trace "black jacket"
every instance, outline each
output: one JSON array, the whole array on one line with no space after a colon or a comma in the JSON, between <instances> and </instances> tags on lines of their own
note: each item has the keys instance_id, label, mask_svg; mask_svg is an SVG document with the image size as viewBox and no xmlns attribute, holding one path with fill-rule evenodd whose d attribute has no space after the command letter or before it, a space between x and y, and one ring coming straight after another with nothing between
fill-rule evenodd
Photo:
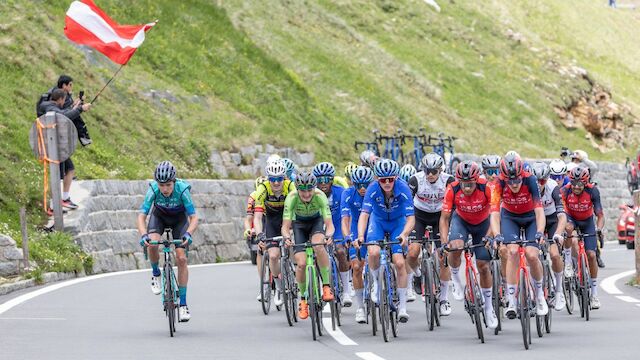
<instances>
[{"instance_id":1,"label":"black jacket","mask_svg":"<svg viewBox=\"0 0 640 360\"><path fill-rule=\"evenodd\" d=\"M40 111L44 113L51 111L58 113L60 113L64 115L72 121L80 117L81 108L73 109L72 107L61 109L56 102L52 101L45 101L40 104Z\"/></svg>"}]
</instances>

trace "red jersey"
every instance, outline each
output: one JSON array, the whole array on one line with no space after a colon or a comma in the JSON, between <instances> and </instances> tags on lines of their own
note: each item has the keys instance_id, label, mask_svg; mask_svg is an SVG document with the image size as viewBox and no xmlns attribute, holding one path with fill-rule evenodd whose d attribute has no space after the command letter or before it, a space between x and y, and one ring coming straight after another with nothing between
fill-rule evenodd
<instances>
[{"instance_id":1,"label":"red jersey","mask_svg":"<svg viewBox=\"0 0 640 360\"><path fill-rule=\"evenodd\" d=\"M486 179L479 178L477 182L476 188L470 196L465 195L462 191L461 186L459 181L455 181L448 185L446 190L442 207L442 212L450 213L455 209L456 213L465 221L470 224L475 225L479 224L489 217L492 194L491 189L487 184Z\"/></svg>"},{"instance_id":2,"label":"red jersey","mask_svg":"<svg viewBox=\"0 0 640 360\"><path fill-rule=\"evenodd\" d=\"M584 189L584 190L580 195L576 195L572 192L570 183L568 184L561 189L561 194L565 209L565 213L572 218L579 221L587 220L595 214L601 216L603 213L603 209L601 204L599 190L592 184L587 184Z\"/></svg>"},{"instance_id":3,"label":"red jersey","mask_svg":"<svg viewBox=\"0 0 640 360\"><path fill-rule=\"evenodd\" d=\"M530 212L537 208L542 208L537 181L535 177L527 172L523 172L522 184L520 190L516 193L512 192L507 184L506 180L501 177L496 183L492 193L492 198L491 203L492 211L498 212L502 208L514 214L525 214Z\"/></svg>"}]
</instances>

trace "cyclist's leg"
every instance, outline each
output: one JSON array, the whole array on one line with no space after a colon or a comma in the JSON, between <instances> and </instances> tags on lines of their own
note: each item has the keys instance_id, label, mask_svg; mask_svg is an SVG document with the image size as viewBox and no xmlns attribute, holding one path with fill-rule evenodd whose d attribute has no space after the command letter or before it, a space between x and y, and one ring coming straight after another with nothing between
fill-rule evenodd
<instances>
[{"instance_id":1,"label":"cyclist's leg","mask_svg":"<svg viewBox=\"0 0 640 360\"><path fill-rule=\"evenodd\" d=\"M461 268L462 264L461 255L462 257L462 251L455 251L453 252L449 252L448 256L448 260L451 271L451 278L454 286L453 293L454 298L459 301L464 299L463 287L464 288L462 277L464 272ZM448 238L449 239L448 246L451 248L460 248L464 246L464 242L468 239L469 232L463 219L459 217L457 213L454 212L451 217Z\"/></svg>"},{"instance_id":2,"label":"cyclist's leg","mask_svg":"<svg viewBox=\"0 0 640 360\"><path fill-rule=\"evenodd\" d=\"M356 321L363 323L367 321L364 313L364 290L363 271L365 266L366 250L367 250L366 246L362 246L359 250L352 246L349 249L349 255L352 272L352 281L355 294L354 301L355 299L356 315ZM360 254L360 261L358 258L358 250ZM357 239L357 232L354 232L355 236Z\"/></svg>"},{"instance_id":3,"label":"cyclist's leg","mask_svg":"<svg viewBox=\"0 0 640 360\"><path fill-rule=\"evenodd\" d=\"M509 306L509 308L515 311L516 301L515 297L518 278L519 261L518 250L518 245L513 243L520 238L520 225L514 220L512 216L502 209L501 214L501 232L504 238L504 243L507 249L506 260L506 271L505 275L507 286L507 299Z\"/></svg>"},{"instance_id":4,"label":"cyclist's leg","mask_svg":"<svg viewBox=\"0 0 640 360\"><path fill-rule=\"evenodd\" d=\"M316 257L317 264L319 268L323 286L322 293L322 299L325 301L329 301L333 300L334 296L332 293L330 286L331 278L331 270L329 257L326 248L323 246L315 246L314 250ZM312 220L311 241L314 244L322 244L325 242L324 223L322 217L318 216L316 219Z\"/></svg>"},{"instance_id":5,"label":"cyclist's leg","mask_svg":"<svg viewBox=\"0 0 640 360\"><path fill-rule=\"evenodd\" d=\"M349 273L350 267L348 251L346 247L345 241L341 239L339 240L333 239L336 244L335 251L335 255L338 265L337 263L340 278L342 293L343 300L347 300L349 304L351 301L349 283Z\"/></svg>"},{"instance_id":6,"label":"cyclist's leg","mask_svg":"<svg viewBox=\"0 0 640 360\"><path fill-rule=\"evenodd\" d=\"M164 232L165 226L165 222L161 214L157 213L155 209L151 212L147 228L147 232L151 241L160 241ZM160 276L159 261L159 245L149 245L147 248L147 252L154 277Z\"/></svg>"},{"instance_id":7,"label":"cyclist's leg","mask_svg":"<svg viewBox=\"0 0 640 360\"><path fill-rule=\"evenodd\" d=\"M304 247L296 247L294 250L294 259L296 266L296 279L301 297L298 314L299 318L304 319L308 318L308 304L306 298L307 283L306 274L306 255ZM311 227L308 223L296 220L292 222L293 232L295 244L304 244L309 240L310 236Z\"/></svg>"},{"instance_id":8,"label":"cyclist's leg","mask_svg":"<svg viewBox=\"0 0 640 360\"><path fill-rule=\"evenodd\" d=\"M180 299L180 306L187 306L186 297L189 273L187 258L185 248L181 246L176 246L175 260L178 270L178 275L177 279L178 283L178 288ZM186 214L183 213L178 220L172 227L173 240L181 240L188 228L189 223Z\"/></svg>"},{"instance_id":9,"label":"cyclist's leg","mask_svg":"<svg viewBox=\"0 0 640 360\"><path fill-rule=\"evenodd\" d=\"M572 254L574 250L574 245L578 243L575 238L572 237L574 230L576 227L576 220L567 214L566 234L565 240L563 244L563 248L562 253L563 253L564 269L564 276L568 277L573 275L573 267Z\"/></svg>"},{"instance_id":10,"label":"cyclist's leg","mask_svg":"<svg viewBox=\"0 0 640 360\"><path fill-rule=\"evenodd\" d=\"M492 298L493 294L492 289L493 281L490 266L491 257L486 247L479 247L474 249L474 253L479 274L480 287L484 298L484 309L487 316L490 316L493 309ZM472 236L473 244L480 244L489 230L490 222L489 218L484 220L484 221L477 225L467 225L468 229ZM490 327L494 328L497 324L497 318L494 324L493 319L491 322Z\"/></svg>"},{"instance_id":11,"label":"cyclist's leg","mask_svg":"<svg viewBox=\"0 0 640 360\"><path fill-rule=\"evenodd\" d=\"M267 251L269 255L269 265L272 275L277 279L276 282L279 290L281 289L280 272L280 259L281 255L280 248L277 244L269 244L267 247ZM267 238L281 236L282 219L282 215L267 215L265 230L265 234Z\"/></svg>"},{"instance_id":12,"label":"cyclist's leg","mask_svg":"<svg viewBox=\"0 0 640 360\"><path fill-rule=\"evenodd\" d=\"M367 249L368 255L367 259L372 281L372 287L371 298L376 304L378 301L378 278L380 267L380 246L368 246ZM377 243L384 239L384 231L382 227L382 221L378 220L374 214L371 214L368 227L366 238L367 243Z\"/></svg>"},{"instance_id":13,"label":"cyclist's leg","mask_svg":"<svg viewBox=\"0 0 640 360\"><path fill-rule=\"evenodd\" d=\"M597 281L598 269L596 256L597 240L595 235L596 231L594 216L588 219L583 221L579 221L577 225L579 226L583 234L587 234L591 236L585 236L584 240L584 244L587 255L589 265L589 269L591 280L591 290L592 296L597 296Z\"/></svg>"},{"instance_id":14,"label":"cyclist's leg","mask_svg":"<svg viewBox=\"0 0 640 360\"><path fill-rule=\"evenodd\" d=\"M439 263L441 264L439 268L440 270L439 274L433 274L440 277L440 295L439 300L443 301L448 299L449 285L451 281L451 271L449 267L443 266L444 262L444 256L442 251L438 251L437 253L439 257ZM428 220L426 224L428 226L432 226L432 238L439 240L434 244L436 249L440 249L441 245L440 236L439 221L441 212L429 214Z\"/></svg>"},{"instance_id":15,"label":"cyclist's leg","mask_svg":"<svg viewBox=\"0 0 640 360\"><path fill-rule=\"evenodd\" d=\"M549 246L549 255L551 260L552 270L554 274L555 282L555 289L556 293L560 293L562 288L563 264L562 259L559 248L561 245L554 243ZM546 231L548 238L552 238L557 230L558 223L558 219L557 214L550 215L552 216L547 216L546 223Z\"/></svg>"}]
</instances>

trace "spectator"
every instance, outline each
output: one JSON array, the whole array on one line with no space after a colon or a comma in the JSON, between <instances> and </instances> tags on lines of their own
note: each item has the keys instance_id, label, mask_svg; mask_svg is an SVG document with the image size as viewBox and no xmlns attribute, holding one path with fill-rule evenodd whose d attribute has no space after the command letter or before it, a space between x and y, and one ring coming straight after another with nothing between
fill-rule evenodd
<instances>
[{"instance_id":1,"label":"spectator","mask_svg":"<svg viewBox=\"0 0 640 360\"><path fill-rule=\"evenodd\" d=\"M42 95L36 110L38 118L39 117L44 114L41 110L40 104L45 101L49 101L52 93L55 89L61 89L65 91L67 95L65 102L62 109L66 109L75 107L80 103L82 103L84 99L80 98L74 101L72 96L73 90L73 79L67 75L61 75L59 78L56 86L48 90L48 92ZM85 147L93 142L90 137L85 123L80 115L79 115L74 118L70 118L73 122L77 130L80 143Z\"/></svg>"},{"instance_id":2,"label":"spectator","mask_svg":"<svg viewBox=\"0 0 640 360\"><path fill-rule=\"evenodd\" d=\"M571 155L571 161L576 164L580 166L587 167L589 170L591 182L593 182L594 177L598 170L598 166L592 161L588 159L588 156L586 152L582 150L575 150Z\"/></svg>"},{"instance_id":3,"label":"spectator","mask_svg":"<svg viewBox=\"0 0 640 360\"><path fill-rule=\"evenodd\" d=\"M82 112L87 111L91 108L91 104L82 104L78 102L71 108L64 108L67 97L67 92L61 88L55 89L51 92L50 100L41 102L38 110L44 114L50 111L63 114L72 121L78 118ZM74 165L70 157L64 161L60 163L60 168L61 178L63 181L62 205L67 208L72 210L78 208L77 204L73 203L69 194L71 186L75 173Z\"/></svg>"}]
</instances>

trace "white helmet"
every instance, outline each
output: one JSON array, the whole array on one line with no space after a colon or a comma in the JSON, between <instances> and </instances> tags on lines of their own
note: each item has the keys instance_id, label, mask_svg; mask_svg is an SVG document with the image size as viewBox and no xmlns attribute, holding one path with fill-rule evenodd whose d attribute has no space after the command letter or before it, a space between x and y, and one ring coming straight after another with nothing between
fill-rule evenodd
<instances>
[{"instance_id":1,"label":"white helmet","mask_svg":"<svg viewBox=\"0 0 640 360\"><path fill-rule=\"evenodd\" d=\"M266 161L267 165L268 165L278 160L281 160L281 157L277 154L273 154L269 156Z\"/></svg>"},{"instance_id":2,"label":"white helmet","mask_svg":"<svg viewBox=\"0 0 640 360\"><path fill-rule=\"evenodd\" d=\"M512 150L510 151L508 151L505 155L505 159L506 157L515 156L521 159L520 155L516 151Z\"/></svg>"},{"instance_id":3,"label":"white helmet","mask_svg":"<svg viewBox=\"0 0 640 360\"><path fill-rule=\"evenodd\" d=\"M565 175L567 172L567 164L563 161L559 159L555 159L550 162L549 166L551 175Z\"/></svg>"},{"instance_id":4,"label":"white helmet","mask_svg":"<svg viewBox=\"0 0 640 360\"><path fill-rule=\"evenodd\" d=\"M578 167L578 164L571 162L566 164L566 171L569 172L575 168Z\"/></svg>"},{"instance_id":5,"label":"white helmet","mask_svg":"<svg viewBox=\"0 0 640 360\"><path fill-rule=\"evenodd\" d=\"M266 173L267 176L272 177L284 177L286 173L286 168L283 162L279 159L273 161L267 165L265 169Z\"/></svg>"}]
</instances>

